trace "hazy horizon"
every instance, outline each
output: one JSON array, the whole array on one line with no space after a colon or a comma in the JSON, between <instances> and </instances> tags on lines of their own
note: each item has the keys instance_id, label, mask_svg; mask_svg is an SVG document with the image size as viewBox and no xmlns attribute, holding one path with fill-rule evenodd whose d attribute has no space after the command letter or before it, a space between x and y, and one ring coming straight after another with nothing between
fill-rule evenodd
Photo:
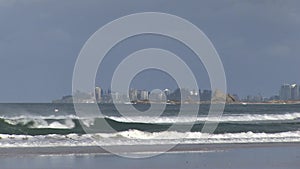
<instances>
[{"instance_id":1,"label":"hazy horizon","mask_svg":"<svg viewBox=\"0 0 300 169\"><path fill-rule=\"evenodd\" d=\"M76 59L83 45L92 34L107 23L120 17L137 12L160 12L172 14L186 19L201 29L213 43L223 63L227 79L228 92L236 94L242 97L260 93L264 96L270 96L278 93L281 83L300 83L300 50L298 46L300 42L300 2L295 0L287 1L238 1L234 0L222 1L191 1L187 2L181 1L140 1L136 0L128 2L122 1L78 1L54 1L50 0L40 1L32 0L20 1L0 0L0 19L1 23L0 32L0 75L1 79L0 102L47 102L72 93L72 75ZM200 89L209 89L207 73L199 60L197 61L193 53L180 43L169 38L152 35L146 35L131 38L117 45L110 51L101 65L95 83L105 89L109 88L109 81L114 69L124 57L137 50L152 47L166 49L179 55L191 68L197 76ZM150 70L139 74L132 83L133 87L150 90L156 88L175 88L174 80L170 76L155 70Z\"/></svg>"}]
</instances>

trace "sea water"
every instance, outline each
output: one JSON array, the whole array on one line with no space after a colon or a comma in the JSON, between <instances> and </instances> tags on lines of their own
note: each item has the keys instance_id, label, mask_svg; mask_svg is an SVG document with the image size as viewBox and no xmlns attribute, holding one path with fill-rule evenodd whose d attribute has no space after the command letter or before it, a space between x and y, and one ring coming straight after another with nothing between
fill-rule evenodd
<instances>
[{"instance_id":1,"label":"sea water","mask_svg":"<svg viewBox=\"0 0 300 169\"><path fill-rule=\"evenodd\" d=\"M0 147L41 147L74 146L94 146L101 145L105 146L124 145L148 145L171 144L213 144L236 143L267 143L300 142L300 105L261 104L245 105L241 105L237 104L227 105L221 117L207 117L209 105L199 105L200 109L196 116L188 109L183 110L182 115L178 119L178 113L180 109L180 105L168 105L164 111L160 116L152 116L151 112L146 114L142 113L149 108L149 105L142 104L134 105L136 109L143 111L139 114L133 114L129 116L123 116L116 108L113 104L98 104L102 114L93 110L89 104L82 105L86 111L86 115L79 115L75 112L73 104L38 104L29 103L27 104L0 104ZM205 122L218 123L216 130L210 133L201 132L201 130ZM114 130L107 130L98 127L93 133L85 129L107 122ZM122 110L131 111L132 105L121 105ZM174 124L178 126L174 128L170 127ZM185 129L189 126L189 130Z\"/></svg>"}]
</instances>

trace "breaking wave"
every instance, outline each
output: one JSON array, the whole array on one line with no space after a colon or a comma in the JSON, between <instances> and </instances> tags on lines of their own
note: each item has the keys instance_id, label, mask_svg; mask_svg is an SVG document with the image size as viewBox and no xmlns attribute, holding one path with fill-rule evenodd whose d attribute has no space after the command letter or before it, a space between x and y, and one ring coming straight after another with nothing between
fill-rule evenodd
<instances>
[{"instance_id":1,"label":"breaking wave","mask_svg":"<svg viewBox=\"0 0 300 169\"><path fill-rule=\"evenodd\" d=\"M174 131L156 132L153 133L136 130L130 130L128 131L119 132L113 133L105 133L85 134L81 135L77 134L60 135L56 134L40 135L36 136L22 135L14 135L0 134L1 139L0 144L1 147L41 147L64 146L96 146L100 145L103 146L126 145L152 145L175 144L215 144L238 143L266 143L289 142L300 142L300 131L288 132L274 133L270 134L266 133L258 133L248 132L236 133L214 134L210 134L198 132L189 132L183 133Z\"/></svg>"}]
</instances>

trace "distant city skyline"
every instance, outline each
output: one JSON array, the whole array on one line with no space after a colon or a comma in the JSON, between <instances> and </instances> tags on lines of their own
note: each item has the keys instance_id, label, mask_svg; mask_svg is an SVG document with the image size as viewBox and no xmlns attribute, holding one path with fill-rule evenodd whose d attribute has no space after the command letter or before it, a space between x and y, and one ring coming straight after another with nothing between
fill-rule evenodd
<instances>
[{"instance_id":1,"label":"distant city skyline","mask_svg":"<svg viewBox=\"0 0 300 169\"><path fill-rule=\"evenodd\" d=\"M280 85L286 83L293 83L300 84L299 74L300 70L300 46L300 13L299 9L300 1L293 0L285 1L203 1L192 0L188 2L175 0L171 2L161 0L153 1L144 1L134 0L130 2L118 0L110 1L100 1L96 0L86 1L75 0L71 3L67 1L53 1L49 0L39 1L34 0L18 1L0 1L0 20L1 24L0 31L0 102L48 102L55 98L72 93L72 76L75 63L80 50L89 37L101 27L113 20L132 13L153 11L173 14L186 19L201 29L213 43L222 60L227 78L228 93L237 93L242 98L250 94L270 97L279 92ZM137 50L152 47L160 48L171 51L181 57L190 67L197 76L199 88L206 89L210 88L209 80L205 69L201 62L194 56L193 52L179 42L163 37L147 35L134 37L118 44L108 53L106 58L100 66L96 80L106 89L110 87L110 82L114 69L124 57ZM171 87L176 88L173 79L155 71L150 71L139 74L133 85L146 89ZM179 31L175 29L169 31Z\"/></svg>"},{"instance_id":2,"label":"distant city skyline","mask_svg":"<svg viewBox=\"0 0 300 169\"><path fill-rule=\"evenodd\" d=\"M217 90L213 91L209 89L197 89L177 88L173 90L169 88L148 90L146 89L134 88L130 88L127 92L113 91L109 88L108 89L104 89L99 86L96 86L94 91L87 93L83 93L79 91L76 92L78 96L74 97L79 99L83 97L82 101L78 100L75 102L91 103L95 102L102 103L112 103L114 99L115 103L124 103L134 101L144 101L155 100L164 102L165 101L179 101L182 95L184 99L189 99L203 101L211 101L216 93L221 91ZM226 93L236 102L258 102L281 101L300 101L300 88L298 84L287 84L285 83L280 86L278 93L275 93L269 97L265 96L260 93L256 94L250 94L244 97L240 97L238 93ZM73 95L68 95L61 98L52 100L52 102L57 103L69 103L73 102Z\"/></svg>"}]
</instances>

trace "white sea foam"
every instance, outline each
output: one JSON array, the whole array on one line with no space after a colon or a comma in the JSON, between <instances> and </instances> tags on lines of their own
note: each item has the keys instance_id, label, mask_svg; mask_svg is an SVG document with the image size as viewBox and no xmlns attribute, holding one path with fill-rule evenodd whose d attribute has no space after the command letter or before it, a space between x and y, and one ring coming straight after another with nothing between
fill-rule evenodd
<instances>
[{"instance_id":1,"label":"white sea foam","mask_svg":"<svg viewBox=\"0 0 300 169\"><path fill-rule=\"evenodd\" d=\"M19 124L24 125L30 124L29 128L45 128L62 129L71 129L75 127L75 123L71 120L73 119L69 119L59 120L63 122L59 122L57 121L51 122L47 122L47 121L43 119L38 119L25 118L21 119L5 119L4 121L9 124L13 125L17 125Z\"/></svg>"},{"instance_id":2,"label":"white sea foam","mask_svg":"<svg viewBox=\"0 0 300 169\"><path fill-rule=\"evenodd\" d=\"M46 116L40 115L33 115L29 114L27 115L11 116L0 116L1 119L17 120L22 119L44 119L42 120L49 119L57 120L64 119L80 119L84 117L80 117L72 114L66 115L44 115Z\"/></svg>"},{"instance_id":3,"label":"white sea foam","mask_svg":"<svg viewBox=\"0 0 300 169\"><path fill-rule=\"evenodd\" d=\"M100 145L103 146L126 145L153 145L176 144L180 143L183 144L213 144L236 143L264 143L287 142L300 142L300 131L287 132L267 134L268 133L257 133L249 132L237 133L215 134L211 134L196 132L189 132L183 133L172 131L158 132L152 133L144 132L136 130L131 130L127 131L114 133L106 133L88 134L80 135L74 134L62 135L54 134L33 136L19 135L12 135L0 134L0 147L41 147L64 146L96 146Z\"/></svg>"},{"instance_id":4,"label":"white sea foam","mask_svg":"<svg viewBox=\"0 0 300 169\"><path fill-rule=\"evenodd\" d=\"M205 116L195 117L185 116L181 117L173 116L162 116L158 117L144 116L128 116L124 117L110 116L92 116L83 117L75 115L51 115L47 116L33 115L29 115L11 116L13 117L5 116L0 116L1 119L14 120L16 121L21 120L31 120L29 119L44 120L51 119L55 120L70 119L91 120L97 118L103 118L105 117L117 121L121 122L125 122L132 123L130 122L145 123L170 123L181 122L186 123L198 121L212 121L227 122L234 121L232 122L245 121L261 121L274 120L272 121L281 120L291 120L300 119L300 112L288 113L281 114L236 114L224 115L220 117L209 117Z\"/></svg>"},{"instance_id":5,"label":"white sea foam","mask_svg":"<svg viewBox=\"0 0 300 169\"><path fill-rule=\"evenodd\" d=\"M56 121L46 125L41 125L35 127L37 128L47 128L62 129L70 129L75 127L75 123L71 120L73 119L67 119L66 121L65 119L63 124L59 122Z\"/></svg>"},{"instance_id":6,"label":"white sea foam","mask_svg":"<svg viewBox=\"0 0 300 169\"><path fill-rule=\"evenodd\" d=\"M128 116L124 117L110 116L106 116L105 118L120 122L127 123L133 123L156 124L162 124L185 123L192 123L215 122L220 122L249 123L256 122L263 123L267 123L272 122L272 123L289 121L290 122L300 122L300 113L296 112L295 113L275 114L238 114L224 115L221 117L212 117L202 116L198 117L184 116L185 117L167 116L156 117L146 116ZM65 115L57 116L53 115L45 116L28 116L23 115L19 116L10 117L0 116L6 122L12 125L20 124L25 125L31 123L30 128L57 128L68 129L76 127L72 120L75 119L80 120L84 126L89 127L94 125L96 119L100 118L104 118L103 116L85 117L79 117L75 115ZM52 120L52 123L47 121Z\"/></svg>"},{"instance_id":7,"label":"white sea foam","mask_svg":"<svg viewBox=\"0 0 300 169\"><path fill-rule=\"evenodd\" d=\"M119 122L134 123L146 123L159 124L163 123L167 124L172 123L188 123L207 122L205 121L212 122L251 122L260 121L258 122L267 121L276 121L295 120L299 120L300 118L300 113L288 113L284 114L248 114L228 115L224 115L221 117L209 117L205 116L201 117L162 117L138 116L116 117L106 117Z\"/></svg>"}]
</instances>

